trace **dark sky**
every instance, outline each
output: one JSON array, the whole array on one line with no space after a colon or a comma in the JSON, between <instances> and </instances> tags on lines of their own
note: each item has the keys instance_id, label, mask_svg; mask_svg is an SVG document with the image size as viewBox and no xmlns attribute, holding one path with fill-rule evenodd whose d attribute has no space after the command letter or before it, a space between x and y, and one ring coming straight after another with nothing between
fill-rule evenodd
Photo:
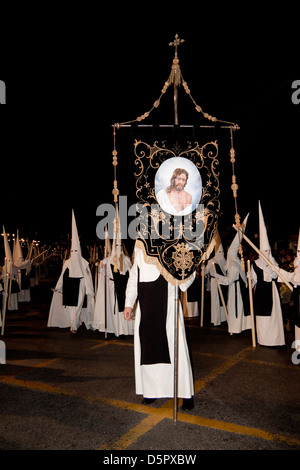
<instances>
[{"instance_id":1,"label":"dark sky","mask_svg":"<svg viewBox=\"0 0 300 470\"><path fill-rule=\"evenodd\" d=\"M178 49L182 74L196 102L212 116L239 124L240 130L235 133L236 165L239 212L242 218L250 211L254 232L257 225L257 205L260 198L267 225L273 237L284 238L291 232L299 233L299 142L300 106L292 103L292 83L300 78L298 41L294 40L296 32L292 12L286 12L286 18L279 13L272 20L252 13L251 18L240 11L234 20L232 12L224 13L212 8L209 14L199 13L193 24L183 25L178 14L175 23L171 21L156 23L155 16L146 28L146 12L134 18L128 8L126 20L120 21L123 13L119 11L97 18L93 11L77 12L76 21L64 19L46 25L42 20L34 31L12 46L7 40L7 49L3 51L0 78L6 81L8 106L1 108L1 160L2 202L0 212L0 222L9 232L20 228L20 236L38 237L48 241L70 232L72 207L74 208L80 234L92 240L96 238L96 209L99 204L112 203L113 173L111 153L113 149L112 123L135 119L152 107L170 73L174 50L169 45L176 33L186 41ZM179 94L179 124L205 124L181 88ZM165 121L173 122L172 91L169 90L161 105L145 123ZM131 165L132 151L123 148L119 155L118 180L123 195L128 189L126 174ZM231 183L229 170L228 194L224 193L221 225L224 229L233 223L234 210L230 187ZM230 140L228 134L228 150L225 142L220 159L229 159ZM121 130L118 134L118 145L122 147ZM115 23L115 14L120 22Z\"/></svg>"}]
</instances>

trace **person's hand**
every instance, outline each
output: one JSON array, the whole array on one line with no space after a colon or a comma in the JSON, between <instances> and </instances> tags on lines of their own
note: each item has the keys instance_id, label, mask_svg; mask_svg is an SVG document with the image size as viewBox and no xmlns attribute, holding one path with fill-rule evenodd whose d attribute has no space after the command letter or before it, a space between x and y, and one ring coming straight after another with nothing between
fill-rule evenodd
<instances>
[{"instance_id":1,"label":"person's hand","mask_svg":"<svg viewBox=\"0 0 300 470\"><path fill-rule=\"evenodd\" d=\"M130 307L125 307L123 313L124 319L128 321L132 319L131 318L132 308Z\"/></svg>"}]
</instances>

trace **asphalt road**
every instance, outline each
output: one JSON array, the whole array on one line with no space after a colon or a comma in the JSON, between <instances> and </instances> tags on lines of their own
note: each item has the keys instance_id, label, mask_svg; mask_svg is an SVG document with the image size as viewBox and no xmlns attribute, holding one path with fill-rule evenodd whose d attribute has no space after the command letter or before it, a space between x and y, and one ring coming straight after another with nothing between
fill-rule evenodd
<instances>
[{"instance_id":1,"label":"asphalt road","mask_svg":"<svg viewBox=\"0 0 300 470\"><path fill-rule=\"evenodd\" d=\"M134 461L112 462L113 458L132 455L141 450L145 451L147 456L152 455L191 455L201 451L230 450L300 450L300 365L292 362L292 333L286 332L286 348L277 348L257 346L253 349L250 330L234 336L229 335L225 325L214 327L210 323L207 309L204 319L204 326L200 328L198 318L186 319L186 330L194 373L195 389L195 405L192 411L181 411L180 401L176 424L173 418L173 400L165 398L148 405L141 404L141 397L135 394L133 355L133 336L110 336L106 340L103 333L90 331L81 326L76 335L71 335L67 329L46 328L53 283L45 281L31 291L32 302L19 304L19 310L7 312L5 335L1 338L6 348L6 364L0 365L0 450L19 451L18 458L24 459L22 451L57 450L73 450L72 456L77 456L76 451L91 451L100 463L133 465ZM162 463L181 464L170 460Z\"/></svg>"}]
</instances>

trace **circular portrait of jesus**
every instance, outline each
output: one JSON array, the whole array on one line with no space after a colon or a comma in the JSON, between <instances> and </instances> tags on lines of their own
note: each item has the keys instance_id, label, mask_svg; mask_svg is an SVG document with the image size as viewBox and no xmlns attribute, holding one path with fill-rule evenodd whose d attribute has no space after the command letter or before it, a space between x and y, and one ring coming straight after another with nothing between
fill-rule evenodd
<instances>
[{"instance_id":1,"label":"circular portrait of jesus","mask_svg":"<svg viewBox=\"0 0 300 470\"><path fill-rule=\"evenodd\" d=\"M159 204L164 211L172 215L185 215L190 213L195 209L201 198L202 192L202 182L200 173L194 164L188 159L181 157L173 157L162 163L157 172L155 178L155 192L156 198Z\"/></svg>"}]
</instances>

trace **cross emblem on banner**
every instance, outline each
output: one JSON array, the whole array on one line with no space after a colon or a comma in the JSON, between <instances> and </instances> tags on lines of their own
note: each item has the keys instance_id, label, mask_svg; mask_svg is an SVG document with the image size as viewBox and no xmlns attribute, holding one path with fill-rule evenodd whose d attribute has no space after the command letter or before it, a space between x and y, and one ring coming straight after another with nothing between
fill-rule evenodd
<instances>
[{"instance_id":1,"label":"cross emblem on banner","mask_svg":"<svg viewBox=\"0 0 300 470\"><path fill-rule=\"evenodd\" d=\"M178 34L176 34L175 37L174 41L169 43L170 46L174 46L175 48L175 57L177 57L177 49L180 44L184 42L184 39L180 39L178 36Z\"/></svg>"}]
</instances>

